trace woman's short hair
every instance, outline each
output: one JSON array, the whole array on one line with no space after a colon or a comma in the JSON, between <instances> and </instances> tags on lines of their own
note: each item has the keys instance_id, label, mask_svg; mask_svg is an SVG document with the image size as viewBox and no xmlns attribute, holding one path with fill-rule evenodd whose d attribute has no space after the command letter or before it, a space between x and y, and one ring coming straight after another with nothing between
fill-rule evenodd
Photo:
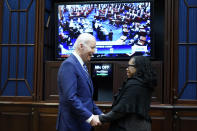
<instances>
[{"instance_id":1,"label":"woman's short hair","mask_svg":"<svg viewBox=\"0 0 197 131\"><path fill-rule=\"evenodd\" d=\"M138 77L143 80L143 81L147 86L148 87L154 89L154 88L157 84L157 80L156 73L152 66L151 62L148 57L142 56L134 56L130 59L134 59L135 69L136 67L136 72L134 76Z\"/></svg>"}]
</instances>

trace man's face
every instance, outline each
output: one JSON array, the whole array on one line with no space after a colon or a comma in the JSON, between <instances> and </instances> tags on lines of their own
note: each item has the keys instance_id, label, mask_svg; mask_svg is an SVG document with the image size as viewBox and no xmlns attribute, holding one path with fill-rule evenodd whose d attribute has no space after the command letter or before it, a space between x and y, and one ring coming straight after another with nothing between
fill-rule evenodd
<instances>
[{"instance_id":1,"label":"man's face","mask_svg":"<svg viewBox=\"0 0 197 131\"><path fill-rule=\"evenodd\" d=\"M81 56L84 62L85 63L90 61L93 54L94 54L96 45L96 41L94 40L90 41L89 43L81 45L83 46L83 48Z\"/></svg>"}]
</instances>

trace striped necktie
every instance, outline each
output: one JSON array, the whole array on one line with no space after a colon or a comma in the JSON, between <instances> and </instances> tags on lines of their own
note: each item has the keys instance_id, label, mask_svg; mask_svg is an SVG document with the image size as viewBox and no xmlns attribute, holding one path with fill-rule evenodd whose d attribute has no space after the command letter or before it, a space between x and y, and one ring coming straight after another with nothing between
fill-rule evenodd
<instances>
[{"instance_id":1,"label":"striped necktie","mask_svg":"<svg viewBox=\"0 0 197 131\"><path fill-rule=\"evenodd\" d=\"M84 63L83 65L84 69L88 74L89 76L89 73L86 65Z\"/></svg>"},{"instance_id":2,"label":"striped necktie","mask_svg":"<svg viewBox=\"0 0 197 131\"><path fill-rule=\"evenodd\" d=\"M90 76L88 70L87 66L84 64L83 66L86 73L86 75L92 88L93 88L93 84Z\"/></svg>"}]
</instances>

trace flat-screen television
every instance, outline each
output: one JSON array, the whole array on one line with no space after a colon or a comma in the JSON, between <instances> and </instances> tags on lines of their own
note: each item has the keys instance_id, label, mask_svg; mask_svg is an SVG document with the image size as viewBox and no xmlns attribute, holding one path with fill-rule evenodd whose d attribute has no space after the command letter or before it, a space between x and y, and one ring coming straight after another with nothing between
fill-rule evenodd
<instances>
[{"instance_id":1,"label":"flat-screen television","mask_svg":"<svg viewBox=\"0 0 197 131\"><path fill-rule=\"evenodd\" d=\"M96 39L96 46L95 53L92 57L94 61L94 59L121 59L128 58L134 55L151 56L153 48L152 33L152 1L148 0L132 0L128 1L100 1L72 2L61 2L55 4L55 13L56 39L56 59L62 59L66 58L73 52L76 39L80 34L85 32L94 35Z\"/></svg>"}]
</instances>

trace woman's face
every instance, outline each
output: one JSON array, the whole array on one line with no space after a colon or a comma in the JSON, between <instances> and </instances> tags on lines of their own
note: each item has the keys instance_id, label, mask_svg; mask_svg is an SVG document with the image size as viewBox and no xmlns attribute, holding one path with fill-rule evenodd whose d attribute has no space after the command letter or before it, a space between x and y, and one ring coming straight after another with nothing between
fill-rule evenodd
<instances>
[{"instance_id":1,"label":"woman's face","mask_svg":"<svg viewBox=\"0 0 197 131\"><path fill-rule=\"evenodd\" d=\"M135 74L136 70L134 59L132 58L128 63L128 67L126 69L127 73L127 77L130 78Z\"/></svg>"}]
</instances>

